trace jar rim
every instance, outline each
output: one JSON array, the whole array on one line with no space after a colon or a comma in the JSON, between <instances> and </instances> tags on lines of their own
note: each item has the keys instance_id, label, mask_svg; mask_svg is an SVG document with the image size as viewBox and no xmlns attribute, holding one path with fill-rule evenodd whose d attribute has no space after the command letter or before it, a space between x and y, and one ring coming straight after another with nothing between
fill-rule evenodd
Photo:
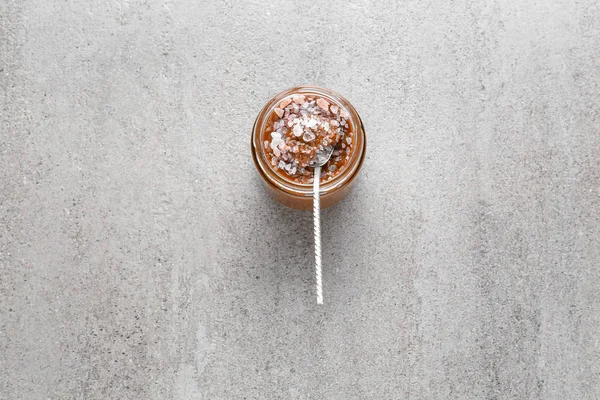
<instances>
[{"instance_id":1,"label":"jar rim","mask_svg":"<svg viewBox=\"0 0 600 400\"><path fill-rule=\"evenodd\" d=\"M355 148L347 165L340 173L320 186L320 194L325 195L335 191L349 183L354 179L363 162L366 146L366 141L363 124L357 111L348 100L331 90L316 86L303 85L291 88L279 93L269 100L261 110L254 123L251 141L253 159L258 171L268 183L288 193L304 197L313 195L313 184L297 183L277 173L268 162L262 140L265 125L273 109L285 98L294 94L315 94L330 99L347 110L350 116L349 121L353 126L355 134Z\"/></svg>"}]
</instances>

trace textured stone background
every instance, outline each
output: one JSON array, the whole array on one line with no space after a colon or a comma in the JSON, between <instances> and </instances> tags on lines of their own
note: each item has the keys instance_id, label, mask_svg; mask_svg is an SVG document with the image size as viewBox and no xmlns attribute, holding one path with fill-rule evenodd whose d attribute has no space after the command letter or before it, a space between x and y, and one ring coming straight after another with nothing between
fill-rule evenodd
<instances>
[{"instance_id":1,"label":"textured stone background","mask_svg":"<svg viewBox=\"0 0 600 400\"><path fill-rule=\"evenodd\" d=\"M260 2L4 0L0 2L0 399L600 399L600 7L597 1L410 1L376 5L366 1ZM270 96L296 84L317 84L336 90L351 100L363 117L369 137L368 156L358 186L344 202L324 213L325 306L317 308L313 287L311 216L273 204L262 189L249 154L249 135L255 115Z\"/></svg>"}]
</instances>

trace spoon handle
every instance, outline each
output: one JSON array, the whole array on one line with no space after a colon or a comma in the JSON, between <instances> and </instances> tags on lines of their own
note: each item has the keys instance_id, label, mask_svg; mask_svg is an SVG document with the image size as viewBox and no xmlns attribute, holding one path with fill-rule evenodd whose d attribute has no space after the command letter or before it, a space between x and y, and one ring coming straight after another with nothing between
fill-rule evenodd
<instances>
[{"instance_id":1,"label":"spoon handle","mask_svg":"<svg viewBox=\"0 0 600 400\"><path fill-rule=\"evenodd\" d=\"M321 238L320 215L320 180L321 166L314 167L313 196L313 206L314 228L315 257L317 300L317 304L323 304L322 281L321 252Z\"/></svg>"}]
</instances>

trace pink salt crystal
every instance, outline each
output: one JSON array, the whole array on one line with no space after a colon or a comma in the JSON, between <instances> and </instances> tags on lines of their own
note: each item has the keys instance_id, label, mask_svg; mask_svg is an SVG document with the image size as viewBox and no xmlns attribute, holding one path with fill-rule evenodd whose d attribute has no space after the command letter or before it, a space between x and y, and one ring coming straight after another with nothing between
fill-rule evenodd
<instances>
[{"instance_id":1,"label":"pink salt crystal","mask_svg":"<svg viewBox=\"0 0 600 400\"><path fill-rule=\"evenodd\" d=\"M329 104L325 99L321 98L320 98L318 99L317 100L317 105L322 109L327 111L329 106Z\"/></svg>"},{"instance_id":2,"label":"pink salt crystal","mask_svg":"<svg viewBox=\"0 0 600 400\"><path fill-rule=\"evenodd\" d=\"M295 113L294 115L293 113L289 115L288 114L287 121L288 121L287 123L288 127L291 127L293 124L294 119L297 117Z\"/></svg>"},{"instance_id":3,"label":"pink salt crystal","mask_svg":"<svg viewBox=\"0 0 600 400\"><path fill-rule=\"evenodd\" d=\"M281 155L281 153L278 147L275 147L273 150L273 152L276 157L280 157Z\"/></svg>"},{"instance_id":4,"label":"pink salt crystal","mask_svg":"<svg viewBox=\"0 0 600 400\"><path fill-rule=\"evenodd\" d=\"M340 115L343 118L347 119L349 118L349 114L344 110L341 110Z\"/></svg>"},{"instance_id":5,"label":"pink salt crystal","mask_svg":"<svg viewBox=\"0 0 600 400\"><path fill-rule=\"evenodd\" d=\"M333 114L337 114L339 110L339 107L334 105L331 105L331 111Z\"/></svg>"},{"instance_id":6,"label":"pink salt crystal","mask_svg":"<svg viewBox=\"0 0 600 400\"><path fill-rule=\"evenodd\" d=\"M292 98L294 102L295 103L299 105L305 102L305 96L303 95L297 94L292 97Z\"/></svg>"},{"instance_id":7,"label":"pink salt crystal","mask_svg":"<svg viewBox=\"0 0 600 400\"><path fill-rule=\"evenodd\" d=\"M303 131L302 127L299 124L294 127L293 132L294 136L298 137L302 135Z\"/></svg>"},{"instance_id":8,"label":"pink salt crystal","mask_svg":"<svg viewBox=\"0 0 600 400\"><path fill-rule=\"evenodd\" d=\"M275 108L274 111L280 118L284 115L284 110L280 108Z\"/></svg>"},{"instance_id":9,"label":"pink salt crystal","mask_svg":"<svg viewBox=\"0 0 600 400\"><path fill-rule=\"evenodd\" d=\"M308 131L306 132L305 132L303 136L303 140L307 142L311 141L315 139L315 136L312 132Z\"/></svg>"},{"instance_id":10,"label":"pink salt crystal","mask_svg":"<svg viewBox=\"0 0 600 400\"><path fill-rule=\"evenodd\" d=\"M287 98L283 100L280 104L280 108L284 108L289 105L292 101L292 99L291 98Z\"/></svg>"},{"instance_id":11,"label":"pink salt crystal","mask_svg":"<svg viewBox=\"0 0 600 400\"><path fill-rule=\"evenodd\" d=\"M268 149L269 145L269 141L264 141L264 145L265 149Z\"/></svg>"},{"instance_id":12,"label":"pink salt crystal","mask_svg":"<svg viewBox=\"0 0 600 400\"><path fill-rule=\"evenodd\" d=\"M348 137L347 136L346 140L348 144L351 144L352 142L352 138Z\"/></svg>"},{"instance_id":13,"label":"pink salt crystal","mask_svg":"<svg viewBox=\"0 0 600 400\"><path fill-rule=\"evenodd\" d=\"M339 122L335 120L331 120L330 123L331 126L334 127L334 128L339 126Z\"/></svg>"}]
</instances>

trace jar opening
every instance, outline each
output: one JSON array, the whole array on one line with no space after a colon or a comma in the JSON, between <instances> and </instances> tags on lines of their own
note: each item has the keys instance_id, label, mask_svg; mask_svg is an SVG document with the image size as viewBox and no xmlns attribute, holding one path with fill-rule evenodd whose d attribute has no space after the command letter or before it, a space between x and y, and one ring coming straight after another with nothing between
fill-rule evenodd
<instances>
[{"instance_id":1,"label":"jar opening","mask_svg":"<svg viewBox=\"0 0 600 400\"><path fill-rule=\"evenodd\" d=\"M268 122L275 108L285 99L295 95L319 96L340 107L349 115L347 122L354 134L353 143L354 148L347 163L332 178L321 182L321 193L325 195L338 189L352 180L362 164L365 148L364 128L358 114L354 108L345 98L330 90L314 86L303 86L290 89L280 93L271 99L262 109L255 122L252 135L253 157L259 171L266 181L284 191L300 196L312 196L312 183L300 183L294 180L286 174L279 171L272 164L266 153L264 141Z\"/></svg>"}]
</instances>

